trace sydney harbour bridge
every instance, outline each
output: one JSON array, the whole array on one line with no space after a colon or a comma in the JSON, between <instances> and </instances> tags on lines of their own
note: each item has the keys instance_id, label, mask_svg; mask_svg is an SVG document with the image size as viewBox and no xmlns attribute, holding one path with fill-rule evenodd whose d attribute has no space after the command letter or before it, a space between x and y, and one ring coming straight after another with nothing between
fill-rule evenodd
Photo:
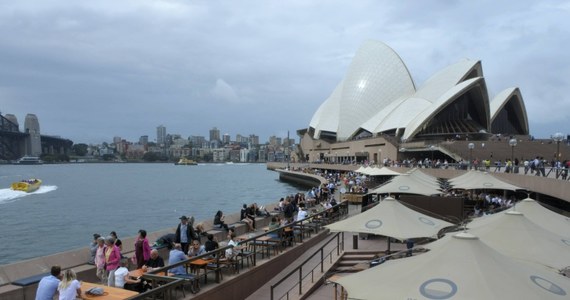
<instances>
[{"instance_id":1,"label":"sydney harbour bridge","mask_svg":"<svg viewBox=\"0 0 570 300\"><path fill-rule=\"evenodd\" d=\"M0 115L0 160L9 161L18 159L24 156L40 156L43 154L49 154L53 155L60 154L69 154L73 143L71 140L47 135L40 135L39 122L36 116L32 114L28 114L25 119L24 130L20 132L17 118L13 115L8 114L6 115Z\"/></svg>"}]
</instances>

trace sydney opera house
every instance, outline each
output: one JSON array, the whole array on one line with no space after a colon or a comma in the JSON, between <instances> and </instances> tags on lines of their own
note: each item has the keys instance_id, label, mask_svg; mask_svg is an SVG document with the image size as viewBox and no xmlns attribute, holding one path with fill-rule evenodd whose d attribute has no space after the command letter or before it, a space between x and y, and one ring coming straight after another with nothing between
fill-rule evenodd
<instances>
[{"instance_id":1,"label":"sydney opera house","mask_svg":"<svg viewBox=\"0 0 570 300\"><path fill-rule=\"evenodd\" d=\"M383 153L394 159L403 147L409 144L408 151L433 149L435 144L441 152L443 145L439 142L457 139L462 140L485 140L494 135L513 136L529 135L529 129L527 115L520 89L516 87L507 88L490 99L482 69L481 61L464 59L437 72L422 85L416 86L405 64L394 50L382 42L374 41L366 41L355 55L344 78L315 112L307 129L298 130L298 134L302 137L300 150L308 160L349 158L375 160Z\"/></svg>"}]
</instances>

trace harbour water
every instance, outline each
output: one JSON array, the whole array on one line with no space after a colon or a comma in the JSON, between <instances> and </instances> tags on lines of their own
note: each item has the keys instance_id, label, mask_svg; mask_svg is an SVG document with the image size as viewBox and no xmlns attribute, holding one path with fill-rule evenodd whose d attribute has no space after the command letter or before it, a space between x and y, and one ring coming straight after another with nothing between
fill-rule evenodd
<instances>
[{"instance_id":1,"label":"harbour water","mask_svg":"<svg viewBox=\"0 0 570 300\"><path fill-rule=\"evenodd\" d=\"M277 173L267 170L265 164L208 164L193 166L176 166L172 164L65 164L29 166L0 165L0 265L86 246L90 243L93 233L107 234L114 229L120 237L135 236L139 228L150 232L176 226L181 215L193 215L198 220L211 219L218 209L228 213L238 212L242 204L255 202L259 204L272 203L285 195L295 193L304 189L279 181ZM38 178L43 180L42 188L34 193L15 192L9 189L11 182L28 178Z\"/></svg>"}]
</instances>

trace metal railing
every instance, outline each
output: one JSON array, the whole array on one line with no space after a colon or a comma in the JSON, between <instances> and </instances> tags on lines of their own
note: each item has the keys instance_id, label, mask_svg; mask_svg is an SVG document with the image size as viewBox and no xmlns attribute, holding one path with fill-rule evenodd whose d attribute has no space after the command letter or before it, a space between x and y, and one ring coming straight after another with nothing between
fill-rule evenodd
<instances>
[{"instance_id":1,"label":"metal railing","mask_svg":"<svg viewBox=\"0 0 570 300\"><path fill-rule=\"evenodd\" d=\"M329 258L329 263L332 264L333 260L333 254L335 251L338 258L344 250L344 232L338 232L328 241L297 267L290 272L277 282L271 286L271 300L275 300L275 289L295 274L298 274L298 279L294 285L285 292L282 296L276 299L282 299L285 297L289 300L289 295L298 285L298 295L303 295L303 282L310 274L311 278L311 283L315 282L314 272L319 266L321 274L325 274L324 269L324 265L325 259ZM318 254L320 254L320 261L303 276L303 267ZM336 240L336 246L325 255L325 247ZM319 279L323 277L320 275Z\"/></svg>"},{"instance_id":2,"label":"metal railing","mask_svg":"<svg viewBox=\"0 0 570 300\"><path fill-rule=\"evenodd\" d=\"M175 288L184 283L184 279L160 275L167 274L170 269L180 266L187 266L193 261L200 259L207 259L213 257L217 258L212 262L214 265L219 264L220 257L222 257L226 250L235 247L231 245L228 245L200 255L191 257L185 260L150 271L144 274L143 278L147 279L152 282L153 287L158 287L135 296L129 299L146 299L149 297L153 298L157 295L165 295L165 298L170 299L171 291ZM318 213L310 215L308 218L290 223L276 229L252 236L239 242L237 246L244 245L251 245L253 260L253 266L255 266L257 261L257 255L261 247L261 251L267 250L262 243L257 243L259 238L272 234L282 234L285 228L291 227L300 232L300 242L303 242L303 238L305 230L314 230L317 232L322 230L322 226L313 227L308 225L314 220L320 219L324 220L334 214L334 220L341 219L348 211L348 201L343 201L335 206ZM155 283L164 283L168 283L159 286ZM334 210L339 210L335 214ZM283 242L283 239L278 242Z\"/></svg>"}]
</instances>

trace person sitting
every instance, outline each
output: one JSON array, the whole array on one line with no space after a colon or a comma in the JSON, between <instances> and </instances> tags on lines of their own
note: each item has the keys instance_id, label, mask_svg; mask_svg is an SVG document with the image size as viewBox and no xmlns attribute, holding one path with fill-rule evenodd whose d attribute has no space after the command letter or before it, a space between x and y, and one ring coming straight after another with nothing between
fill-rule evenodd
<instances>
[{"instance_id":1,"label":"person sitting","mask_svg":"<svg viewBox=\"0 0 570 300\"><path fill-rule=\"evenodd\" d=\"M207 233L204 226L204 223L201 222L197 224L195 228L195 231L197 235L201 235L203 236L207 235Z\"/></svg>"},{"instance_id":2,"label":"person sitting","mask_svg":"<svg viewBox=\"0 0 570 300\"><path fill-rule=\"evenodd\" d=\"M36 300L52 300L57 291L60 282L61 276L61 267L56 265L51 267L51 271L49 276L43 277L40 281L36 293Z\"/></svg>"},{"instance_id":3,"label":"person sitting","mask_svg":"<svg viewBox=\"0 0 570 300\"><path fill-rule=\"evenodd\" d=\"M205 247L202 245L200 245L200 241L199 240L195 240L192 242L192 246L189 250L187 254L189 257L202 255L202 254L206 253Z\"/></svg>"},{"instance_id":4,"label":"person sitting","mask_svg":"<svg viewBox=\"0 0 570 300\"><path fill-rule=\"evenodd\" d=\"M158 250L154 249L152 249L150 254L150 258L147 262L145 266L143 266L143 270L145 270L145 272L148 272L159 268L164 267L164 262L163 258L159 256Z\"/></svg>"},{"instance_id":5,"label":"person sitting","mask_svg":"<svg viewBox=\"0 0 570 300\"><path fill-rule=\"evenodd\" d=\"M170 250L169 257L169 265L172 265L177 263L188 259L188 258L184 253L180 244L176 243L171 251ZM184 265L180 265L173 268L169 269L169 273L171 273L175 275L180 275L187 274Z\"/></svg>"},{"instance_id":6,"label":"person sitting","mask_svg":"<svg viewBox=\"0 0 570 300\"><path fill-rule=\"evenodd\" d=\"M253 203L247 208L246 212L246 216L252 223L252 227L254 231L256 228L256 220L255 222L256 214L256 208Z\"/></svg>"},{"instance_id":7,"label":"person sitting","mask_svg":"<svg viewBox=\"0 0 570 300\"><path fill-rule=\"evenodd\" d=\"M300 204L299 205L299 210L297 215L297 219L296 220L298 221L306 219L308 215L306 210L305 209L305 205L306 204L302 203Z\"/></svg>"},{"instance_id":8,"label":"person sitting","mask_svg":"<svg viewBox=\"0 0 570 300\"><path fill-rule=\"evenodd\" d=\"M240 220L245 223L248 227L248 231L254 231L253 223L252 220L247 217L247 205L245 204L243 204L243 206L240 212Z\"/></svg>"},{"instance_id":9,"label":"person sitting","mask_svg":"<svg viewBox=\"0 0 570 300\"><path fill-rule=\"evenodd\" d=\"M214 218L214 226L218 227L219 228L224 228L227 232L229 229L229 228L227 224L225 224L224 220L225 216L224 216L222 211L220 210L218 210Z\"/></svg>"},{"instance_id":10,"label":"person sitting","mask_svg":"<svg viewBox=\"0 0 570 300\"><path fill-rule=\"evenodd\" d=\"M234 240L236 236L235 233L231 232L233 233L229 233L227 237L228 237L229 241L228 240L227 246L234 246L225 250L225 255L224 259L227 260L232 260L238 253L238 243Z\"/></svg>"},{"instance_id":11,"label":"person sitting","mask_svg":"<svg viewBox=\"0 0 570 300\"><path fill-rule=\"evenodd\" d=\"M127 269L128 261L127 259L121 259L120 263L120 267L116 270L114 274L115 278L115 287L122 288L129 290L140 292L141 290L141 279L139 278L135 279L131 279L129 275L129 270Z\"/></svg>"},{"instance_id":12,"label":"person sitting","mask_svg":"<svg viewBox=\"0 0 570 300\"><path fill-rule=\"evenodd\" d=\"M281 225L279 221L277 216L273 216L268 226L268 231L272 231L277 229L281 227ZM279 232L277 231L270 233L267 235L270 236L274 238L278 238L279 236Z\"/></svg>"},{"instance_id":13,"label":"person sitting","mask_svg":"<svg viewBox=\"0 0 570 300\"><path fill-rule=\"evenodd\" d=\"M77 279L75 272L71 269L67 269L61 281L58 286L59 300L74 300L77 298L81 298L81 283Z\"/></svg>"},{"instance_id":14,"label":"person sitting","mask_svg":"<svg viewBox=\"0 0 570 300\"><path fill-rule=\"evenodd\" d=\"M212 234L208 234L207 236L207 240L205 243L205 250L206 252L210 252L215 250L219 248L218 242L214 240L214 236ZM211 256L215 257L215 253Z\"/></svg>"}]
</instances>

